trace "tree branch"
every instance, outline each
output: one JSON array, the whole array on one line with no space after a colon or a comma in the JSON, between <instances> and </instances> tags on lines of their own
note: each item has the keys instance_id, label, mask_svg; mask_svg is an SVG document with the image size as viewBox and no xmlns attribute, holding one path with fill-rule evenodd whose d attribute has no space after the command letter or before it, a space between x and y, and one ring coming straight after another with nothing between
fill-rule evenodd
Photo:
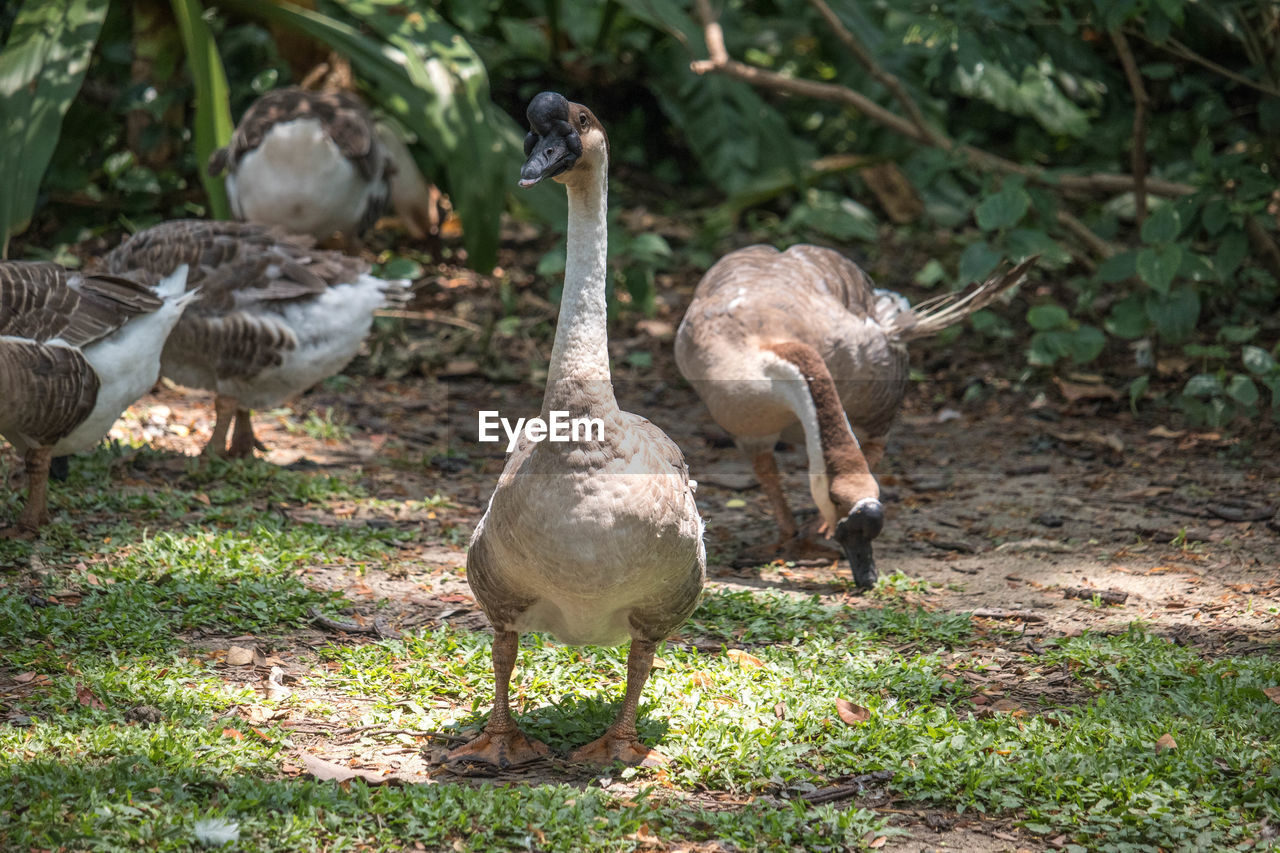
<instances>
[{"instance_id":1,"label":"tree branch","mask_svg":"<svg viewBox=\"0 0 1280 853\"><path fill-rule=\"evenodd\" d=\"M1147 199L1146 184L1147 165L1145 148L1146 132L1146 115L1149 98L1140 72L1128 41L1122 31L1115 29L1110 34L1132 92L1134 103L1131 162L1134 181L1135 221L1137 227L1141 228L1146 216Z\"/></svg>"},{"instance_id":2,"label":"tree branch","mask_svg":"<svg viewBox=\"0 0 1280 853\"><path fill-rule=\"evenodd\" d=\"M697 74L718 73L744 81L751 85L781 93L845 104L885 127L916 142L961 156L972 168L1020 176L1033 183L1068 191L1112 193L1134 190L1134 178L1130 175L1107 173L1077 174L1054 174L1042 168L1027 166L967 144L959 144L941 134L934 137L912 122L881 106L860 93L845 86L790 77L731 59L724 48L723 33L710 8L709 0L695 0L703 23L710 59L693 61L689 67ZM1195 186L1177 182L1148 178L1144 185L1149 194L1174 197L1195 193Z\"/></svg>"},{"instance_id":3,"label":"tree branch","mask_svg":"<svg viewBox=\"0 0 1280 853\"><path fill-rule=\"evenodd\" d=\"M1127 27L1123 30L1124 34L1138 37L1155 47L1170 53L1178 57L1198 64L1241 85L1246 86L1273 97L1280 97L1280 89L1262 82L1256 81L1223 66L1199 54L1175 38L1170 38L1164 43L1154 42L1143 33L1135 28Z\"/></svg>"},{"instance_id":4,"label":"tree branch","mask_svg":"<svg viewBox=\"0 0 1280 853\"><path fill-rule=\"evenodd\" d=\"M810 0L810 4L816 9L839 39L850 51L863 67L895 97L921 136L928 139L936 147L947 147L947 142L926 120L920 107L897 77L882 67L867 49L847 27L824 0Z\"/></svg>"}]
</instances>

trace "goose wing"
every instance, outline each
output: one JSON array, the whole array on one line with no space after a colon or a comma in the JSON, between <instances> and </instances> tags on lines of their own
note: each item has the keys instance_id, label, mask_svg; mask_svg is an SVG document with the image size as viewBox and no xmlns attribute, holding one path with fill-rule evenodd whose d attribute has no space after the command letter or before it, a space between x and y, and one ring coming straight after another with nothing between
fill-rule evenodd
<instances>
[{"instance_id":1,"label":"goose wing","mask_svg":"<svg viewBox=\"0 0 1280 853\"><path fill-rule=\"evenodd\" d=\"M0 416L0 431L18 446L51 445L70 433L93 412L101 381L79 349L112 334L134 317L160 309L162 301L147 285L123 276L83 274L46 262L0 262L0 399L7 402Z\"/></svg>"}]
</instances>

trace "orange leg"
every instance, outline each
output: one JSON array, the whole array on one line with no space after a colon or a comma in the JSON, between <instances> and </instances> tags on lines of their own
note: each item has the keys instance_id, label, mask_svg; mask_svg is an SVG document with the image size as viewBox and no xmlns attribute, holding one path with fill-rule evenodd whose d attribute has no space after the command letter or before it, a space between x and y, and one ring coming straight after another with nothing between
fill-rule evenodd
<instances>
[{"instance_id":1,"label":"orange leg","mask_svg":"<svg viewBox=\"0 0 1280 853\"><path fill-rule=\"evenodd\" d=\"M227 435L238 406L236 399L219 394L215 398L215 410L216 420L212 434L201 455L223 457L227 456Z\"/></svg>"},{"instance_id":2,"label":"orange leg","mask_svg":"<svg viewBox=\"0 0 1280 853\"><path fill-rule=\"evenodd\" d=\"M509 705L509 684L518 651L519 635L512 631L497 631L495 635L492 654L495 677L495 692L494 705L489 720L478 738L448 753L446 761L451 764L479 763L505 769L531 763L549 754L550 750L543 742L527 737L517 726L511 716Z\"/></svg>"},{"instance_id":3,"label":"orange leg","mask_svg":"<svg viewBox=\"0 0 1280 853\"><path fill-rule=\"evenodd\" d=\"M626 690L622 706L616 719L603 736L571 753L569 757L570 761L600 766L621 762L627 765L659 766L668 763L668 759L659 752L646 746L639 740L636 726L637 710L641 694L650 674L656 649L657 642L633 639L629 651Z\"/></svg>"},{"instance_id":4,"label":"orange leg","mask_svg":"<svg viewBox=\"0 0 1280 853\"><path fill-rule=\"evenodd\" d=\"M250 409L237 407L235 411L235 422L228 454L231 458L251 458L255 449L266 450L265 446L260 443L253 432Z\"/></svg>"},{"instance_id":5,"label":"orange leg","mask_svg":"<svg viewBox=\"0 0 1280 853\"><path fill-rule=\"evenodd\" d=\"M753 457L752 463L755 474L772 505L779 527L780 541L785 541L794 537L797 531L796 522L787 502L782 488L780 475L773 451L768 450Z\"/></svg>"},{"instance_id":6,"label":"orange leg","mask_svg":"<svg viewBox=\"0 0 1280 853\"><path fill-rule=\"evenodd\" d=\"M35 535L41 527L51 521L47 506L49 468L52 452L52 447L36 447L28 449L24 457L24 465L28 483L28 494L26 502L9 536L26 538Z\"/></svg>"}]
</instances>

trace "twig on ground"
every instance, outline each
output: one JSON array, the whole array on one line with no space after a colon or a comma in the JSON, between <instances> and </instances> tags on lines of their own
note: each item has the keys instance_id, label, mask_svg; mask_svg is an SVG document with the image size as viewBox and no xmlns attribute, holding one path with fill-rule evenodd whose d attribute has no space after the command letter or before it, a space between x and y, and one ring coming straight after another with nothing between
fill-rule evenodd
<instances>
[{"instance_id":1,"label":"twig on ground","mask_svg":"<svg viewBox=\"0 0 1280 853\"><path fill-rule=\"evenodd\" d=\"M1001 608L981 608L971 611L972 617L1002 620L1021 620L1027 622L1043 622L1048 620L1041 614L1026 610L1009 610Z\"/></svg>"},{"instance_id":2,"label":"twig on ground","mask_svg":"<svg viewBox=\"0 0 1280 853\"><path fill-rule=\"evenodd\" d=\"M895 776L895 770L880 770L859 775L844 783L803 794L800 798L814 804L827 803L852 797L863 791L869 783L888 782Z\"/></svg>"},{"instance_id":3,"label":"twig on ground","mask_svg":"<svg viewBox=\"0 0 1280 853\"><path fill-rule=\"evenodd\" d=\"M1117 605L1124 604L1128 597L1129 593L1117 590L1104 590L1076 587L1070 587L1063 590L1064 598L1072 598L1086 600L1098 599L1105 603Z\"/></svg>"},{"instance_id":4,"label":"twig on ground","mask_svg":"<svg viewBox=\"0 0 1280 853\"><path fill-rule=\"evenodd\" d=\"M411 320L417 320L455 326L477 333L481 332L482 328L478 325L465 320L440 314L436 312L427 310L419 311L413 311L397 309L380 309L375 312L375 316Z\"/></svg>"},{"instance_id":5,"label":"twig on ground","mask_svg":"<svg viewBox=\"0 0 1280 853\"><path fill-rule=\"evenodd\" d=\"M330 631L375 635L382 639L397 638L402 635L399 631L389 626L383 618L379 617L367 624L361 624L349 621L336 619L323 615L317 607L313 606L309 610L309 615L316 624Z\"/></svg>"}]
</instances>

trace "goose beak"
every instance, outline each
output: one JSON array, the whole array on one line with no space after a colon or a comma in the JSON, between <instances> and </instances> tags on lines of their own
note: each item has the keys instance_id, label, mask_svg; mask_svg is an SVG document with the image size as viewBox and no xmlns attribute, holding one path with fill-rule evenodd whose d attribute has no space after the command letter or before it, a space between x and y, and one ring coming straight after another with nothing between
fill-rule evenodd
<instances>
[{"instance_id":1,"label":"goose beak","mask_svg":"<svg viewBox=\"0 0 1280 853\"><path fill-rule=\"evenodd\" d=\"M866 498L857 503L846 518L837 524L835 536L851 566L854 582L859 589L870 589L875 585L878 576L875 564L872 543L883 529L884 519L883 507L878 499Z\"/></svg>"},{"instance_id":2,"label":"goose beak","mask_svg":"<svg viewBox=\"0 0 1280 853\"><path fill-rule=\"evenodd\" d=\"M560 94L543 91L532 100L527 110L527 117L531 128L524 141L526 160L521 170L520 187L531 187L546 178L553 177L570 169L575 165L582 152L581 140L569 121L569 102Z\"/></svg>"}]
</instances>

